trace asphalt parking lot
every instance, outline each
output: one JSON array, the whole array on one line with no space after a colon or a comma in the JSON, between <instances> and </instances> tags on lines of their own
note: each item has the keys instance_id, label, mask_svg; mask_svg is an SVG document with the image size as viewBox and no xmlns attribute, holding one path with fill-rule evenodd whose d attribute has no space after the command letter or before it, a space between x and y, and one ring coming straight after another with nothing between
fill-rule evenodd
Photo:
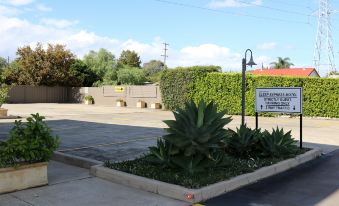
<instances>
[{"instance_id":1,"label":"asphalt parking lot","mask_svg":"<svg viewBox=\"0 0 339 206\"><path fill-rule=\"evenodd\" d=\"M166 126L162 121L168 119L173 119L172 112L146 109L109 107L105 106L96 106L76 104L12 104L3 106L9 109L9 115L20 116L22 121L31 114L37 112L46 117L46 121L56 135L60 137L60 145L59 152L101 161L109 160L114 161L120 161L137 157L148 151L148 147L156 143L156 138L162 135ZM254 206L263 205L267 206L274 205L336 205L339 198L338 173L339 119L318 119L305 117L303 123L304 147L320 147L325 155L321 158L286 172L213 199L201 204L208 206L221 205L243 205ZM111 205L112 201L119 205L189 205L182 202L115 184L90 176L87 170L52 161L50 165L49 174L51 185L3 195L0 195L0 203L6 205ZM282 127L286 130L292 130L292 135L299 140L299 119L286 117L272 118L260 117L259 126L268 130L277 126ZM0 140L5 140L12 125L15 119L0 119ZM234 129L240 124L240 116L233 116L233 121L227 126ZM246 121L249 126L254 127L254 117L246 117Z\"/></svg>"},{"instance_id":2,"label":"asphalt parking lot","mask_svg":"<svg viewBox=\"0 0 339 206\"><path fill-rule=\"evenodd\" d=\"M33 113L39 113L46 117L47 124L51 127L54 134L59 136L61 143L58 150L65 153L101 161L111 160L116 161L131 159L141 155L148 151L148 147L156 144L156 139L165 133L163 128L167 127L162 121L168 119L173 119L172 113L167 111L133 108L121 108L105 106L98 106L78 104L8 104L3 106L9 109L9 115L19 116L23 119ZM303 138L306 146L311 147L321 147L325 154L339 148L339 119L320 119L304 118L303 129ZM294 137L299 140L299 119L286 117L275 118L259 117L259 126L266 129L270 129L277 126L282 127L286 130L291 130ZM13 124L14 119L0 119L0 139L5 139L9 131ZM240 116L233 116L233 121L227 126L234 129L240 124ZM246 117L247 124L253 127L255 123L253 117Z\"/></svg>"}]
</instances>

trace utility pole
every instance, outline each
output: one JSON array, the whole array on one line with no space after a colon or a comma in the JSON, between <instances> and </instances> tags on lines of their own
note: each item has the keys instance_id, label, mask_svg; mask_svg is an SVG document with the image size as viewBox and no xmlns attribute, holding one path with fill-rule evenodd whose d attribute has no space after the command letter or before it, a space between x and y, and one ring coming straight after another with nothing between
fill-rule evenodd
<instances>
[{"instance_id":1,"label":"utility pole","mask_svg":"<svg viewBox=\"0 0 339 206\"><path fill-rule=\"evenodd\" d=\"M167 49L168 51L167 46L169 46L169 44L165 42L164 44L163 42L164 46L164 54L160 56L163 56L164 58L164 62L163 60L164 66L165 68L166 66L166 58L168 57L167 54Z\"/></svg>"},{"instance_id":2,"label":"utility pole","mask_svg":"<svg viewBox=\"0 0 339 206\"><path fill-rule=\"evenodd\" d=\"M335 72L336 71L334 59L332 31L331 24L330 16L332 12L330 8L330 0L319 0L318 23L318 27L316 40L314 54L314 63L315 69L319 72L321 65L325 65L327 66L327 71L328 75L331 71ZM324 63L322 64L323 59L325 59L327 55L327 61L325 60Z\"/></svg>"}]
</instances>

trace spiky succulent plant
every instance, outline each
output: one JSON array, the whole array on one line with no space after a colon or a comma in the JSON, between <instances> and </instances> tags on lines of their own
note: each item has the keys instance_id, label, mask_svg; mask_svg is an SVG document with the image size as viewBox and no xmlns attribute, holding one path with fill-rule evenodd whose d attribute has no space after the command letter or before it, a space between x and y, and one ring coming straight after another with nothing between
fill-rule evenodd
<instances>
[{"instance_id":1,"label":"spiky succulent plant","mask_svg":"<svg viewBox=\"0 0 339 206\"><path fill-rule=\"evenodd\" d=\"M223 157L221 145L227 135L227 131L223 127L231 121L231 117L225 117L226 111L218 112L217 105L213 102L206 104L203 99L197 105L192 101L185 103L185 108L183 109L178 108L173 113L176 120L167 120L163 122L169 126L166 130L169 133L163 136L164 141L168 142L171 146L170 151L169 149L170 160L172 164L184 169L191 173L197 172L218 162L222 161Z\"/></svg>"},{"instance_id":2,"label":"spiky succulent plant","mask_svg":"<svg viewBox=\"0 0 339 206\"><path fill-rule=\"evenodd\" d=\"M279 129L278 126L275 130L274 128L271 134L266 129L263 133L263 135L260 141L263 151L263 155L268 156L278 157L287 156L295 154L298 149L296 142L292 137L291 135L291 131L288 131L286 134L283 129Z\"/></svg>"},{"instance_id":3,"label":"spiky succulent plant","mask_svg":"<svg viewBox=\"0 0 339 206\"><path fill-rule=\"evenodd\" d=\"M244 157L248 157L255 156L258 148L259 141L261 134L260 130L254 130L250 128L245 124L246 125L242 125L234 131L230 129L228 131L230 135L230 136L227 140L227 151L231 154L235 156Z\"/></svg>"}]
</instances>

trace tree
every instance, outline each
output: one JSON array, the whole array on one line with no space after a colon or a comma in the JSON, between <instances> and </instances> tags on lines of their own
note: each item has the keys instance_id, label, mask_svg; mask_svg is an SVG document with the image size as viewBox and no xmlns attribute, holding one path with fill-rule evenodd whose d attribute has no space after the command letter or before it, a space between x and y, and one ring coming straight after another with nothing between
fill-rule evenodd
<instances>
[{"instance_id":1,"label":"tree","mask_svg":"<svg viewBox=\"0 0 339 206\"><path fill-rule=\"evenodd\" d=\"M108 72L112 73L112 70L116 70L117 66L117 63L115 57L112 53L107 50L103 48L102 48L97 52L92 50L86 55L85 56L83 61L90 69L96 73L100 80L103 80L104 76Z\"/></svg>"},{"instance_id":2,"label":"tree","mask_svg":"<svg viewBox=\"0 0 339 206\"><path fill-rule=\"evenodd\" d=\"M8 64L5 58L1 57L0 58L0 86L4 80L3 73L5 69L8 65Z\"/></svg>"},{"instance_id":3,"label":"tree","mask_svg":"<svg viewBox=\"0 0 339 206\"><path fill-rule=\"evenodd\" d=\"M281 68L289 68L294 65L294 64L290 62L290 58L286 57L287 58L278 57L278 61L276 62L269 63L272 65L272 68L280 69Z\"/></svg>"},{"instance_id":4,"label":"tree","mask_svg":"<svg viewBox=\"0 0 339 206\"><path fill-rule=\"evenodd\" d=\"M2 57L0 57L0 70L5 68L7 65L8 64L6 59Z\"/></svg>"},{"instance_id":5,"label":"tree","mask_svg":"<svg viewBox=\"0 0 339 206\"><path fill-rule=\"evenodd\" d=\"M64 45L56 44L57 45L48 44L46 51L43 47L39 42L33 50L29 45L17 49L17 57L15 61L14 67L10 67L6 73L6 81L10 81L12 83L22 85L32 85L61 86L82 86L77 83L80 81L75 81L76 77L71 75L73 74L70 71L70 66L74 63L75 59L75 55L73 53L66 49Z\"/></svg>"},{"instance_id":6,"label":"tree","mask_svg":"<svg viewBox=\"0 0 339 206\"><path fill-rule=\"evenodd\" d=\"M118 63L119 67L123 67L123 65L126 65L132 67L136 67L140 68L141 62L140 58L136 52L135 51L125 50L120 54L119 60L118 58Z\"/></svg>"},{"instance_id":7,"label":"tree","mask_svg":"<svg viewBox=\"0 0 339 206\"><path fill-rule=\"evenodd\" d=\"M93 83L99 80L100 80L99 76L85 64L82 60L78 59L71 65L70 69L70 73L71 71L73 77L78 77L73 81L79 81L79 83L81 86L90 87L94 84Z\"/></svg>"},{"instance_id":8,"label":"tree","mask_svg":"<svg viewBox=\"0 0 339 206\"><path fill-rule=\"evenodd\" d=\"M18 62L15 60L14 60L3 70L2 77L4 83L8 85L13 85L18 84L18 78L20 75L21 71L19 67Z\"/></svg>"},{"instance_id":9,"label":"tree","mask_svg":"<svg viewBox=\"0 0 339 206\"><path fill-rule=\"evenodd\" d=\"M146 81L146 77L145 76L144 71L134 67L124 66L123 68L119 69L119 71L117 73L118 80L118 84L129 85L141 85Z\"/></svg>"},{"instance_id":10,"label":"tree","mask_svg":"<svg viewBox=\"0 0 339 206\"><path fill-rule=\"evenodd\" d=\"M158 60L152 60L148 62L143 64L143 68L146 76L151 76L156 74L161 71L165 68L165 66L163 62Z\"/></svg>"}]
</instances>

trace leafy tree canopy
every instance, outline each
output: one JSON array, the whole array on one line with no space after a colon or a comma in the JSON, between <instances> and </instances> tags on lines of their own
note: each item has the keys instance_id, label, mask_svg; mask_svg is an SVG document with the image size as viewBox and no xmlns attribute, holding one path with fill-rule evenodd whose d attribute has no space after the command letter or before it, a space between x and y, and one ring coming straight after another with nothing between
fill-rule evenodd
<instances>
[{"instance_id":1,"label":"leafy tree canopy","mask_svg":"<svg viewBox=\"0 0 339 206\"><path fill-rule=\"evenodd\" d=\"M148 62L143 64L143 68L145 72L146 77L147 76L151 76L154 75L159 72L163 70L164 68L165 70L165 66L163 62L158 60L152 60Z\"/></svg>"},{"instance_id":2,"label":"leafy tree canopy","mask_svg":"<svg viewBox=\"0 0 339 206\"><path fill-rule=\"evenodd\" d=\"M1 57L0 58L0 69L2 69L7 66L7 60L5 58ZM1 72L1 71L0 70L0 72Z\"/></svg>"},{"instance_id":3,"label":"leafy tree canopy","mask_svg":"<svg viewBox=\"0 0 339 206\"><path fill-rule=\"evenodd\" d=\"M7 62L5 58L1 57L0 58L0 87L1 85L4 80L3 79L3 75L2 74L4 69L7 65Z\"/></svg>"},{"instance_id":4,"label":"leafy tree canopy","mask_svg":"<svg viewBox=\"0 0 339 206\"><path fill-rule=\"evenodd\" d=\"M120 56L118 60L118 64L121 68L124 64L125 65L132 67L136 67L140 68L141 62L140 57L135 51L125 50L120 54Z\"/></svg>"},{"instance_id":5,"label":"leafy tree canopy","mask_svg":"<svg viewBox=\"0 0 339 206\"><path fill-rule=\"evenodd\" d=\"M95 82L99 80L99 76L85 64L82 60L78 59L76 59L74 63L71 65L70 70L72 72L72 76L74 76L78 78L80 82L78 83L81 84L83 86L87 87L91 87L93 84Z\"/></svg>"},{"instance_id":6,"label":"leafy tree canopy","mask_svg":"<svg viewBox=\"0 0 339 206\"><path fill-rule=\"evenodd\" d=\"M290 62L290 58L288 57L284 58L280 57L278 57L278 59L276 62L272 62L270 63L272 67L273 68L277 69L284 68L289 68L294 65L294 64Z\"/></svg>"},{"instance_id":7,"label":"leafy tree canopy","mask_svg":"<svg viewBox=\"0 0 339 206\"><path fill-rule=\"evenodd\" d=\"M140 69L135 67L124 66L124 67L118 70L117 75L118 80L118 84L127 85L142 85L146 80L146 78L143 70Z\"/></svg>"},{"instance_id":8,"label":"leafy tree canopy","mask_svg":"<svg viewBox=\"0 0 339 206\"><path fill-rule=\"evenodd\" d=\"M91 50L84 58L84 63L93 71L98 75L100 79L103 79L106 73L112 70L115 70L117 65L115 57L112 53L107 50L103 48L101 48L98 52Z\"/></svg>"},{"instance_id":9,"label":"leafy tree canopy","mask_svg":"<svg viewBox=\"0 0 339 206\"><path fill-rule=\"evenodd\" d=\"M11 67L5 72L6 76L5 77L7 82L14 84L25 85L36 85L57 86L55 85L64 86L80 86L79 81L70 71L70 66L74 63L75 59L75 55L71 51L67 50L64 45L56 44L57 45L48 44L45 50L40 42L39 42L33 50L29 45L17 49L17 57L15 61Z\"/></svg>"}]
</instances>

